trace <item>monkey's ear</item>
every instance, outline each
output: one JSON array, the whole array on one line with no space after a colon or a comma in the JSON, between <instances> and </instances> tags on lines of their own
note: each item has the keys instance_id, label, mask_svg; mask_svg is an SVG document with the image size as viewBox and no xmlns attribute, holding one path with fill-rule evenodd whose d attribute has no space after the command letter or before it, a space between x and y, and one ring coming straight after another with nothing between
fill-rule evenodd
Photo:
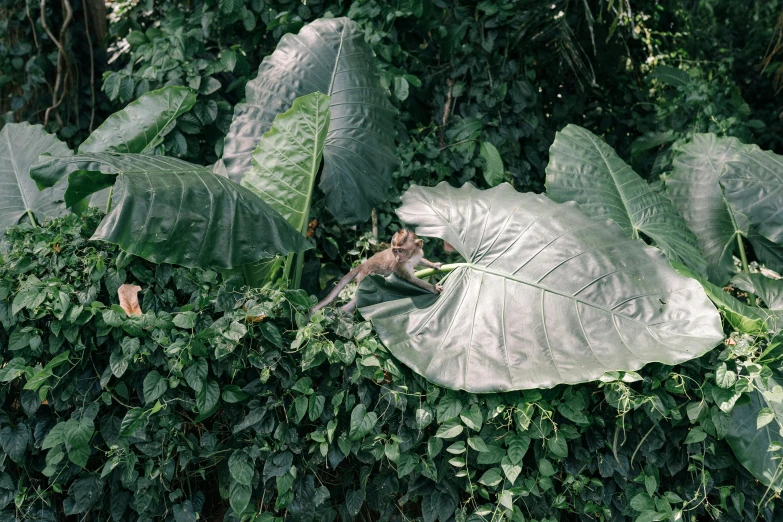
<instances>
[{"instance_id":1,"label":"monkey's ear","mask_svg":"<svg viewBox=\"0 0 783 522\"><path fill-rule=\"evenodd\" d=\"M415 242L416 246L420 248L423 246L423 240L421 239L417 239Z\"/></svg>"}]
</instances>

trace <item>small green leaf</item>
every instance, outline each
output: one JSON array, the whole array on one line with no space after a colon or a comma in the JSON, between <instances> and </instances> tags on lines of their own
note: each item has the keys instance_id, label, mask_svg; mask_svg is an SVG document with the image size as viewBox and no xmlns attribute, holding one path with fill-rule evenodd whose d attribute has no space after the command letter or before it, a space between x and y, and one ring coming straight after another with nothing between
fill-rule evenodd
<instances>
[{"instance_id":1,"label":"small green leaf","mask_svg":"<svg viewBox=\"0 0 783 522\"><path fill-rule=\"evenodd\" d=\"M208 362L203 358L198 358L193 361L184 369L183 374L187 383L196 393L200 392L206 383L208 372Z\"/></svg>"},{"instance_id":2,"label":"small green leaf","mask_svg":"<svg viewBox=\"0 0 783 522\"><path fill-rule=\"evenodd\" d=\"M460 417L463 423L471 429L475 431L480 431L483 423L483 417L480 408L474 404L467 410L463 410Z\"/></svg>"},{"instance_id":3,"label":"small green leaf","mask_svg":"<svg viewBox=\"0 0 783 522\"><path fill-rule=\"evenodd\" d=\"M513 484L516 479L521 472L522 468L520 464L516 464L512 463L508 457L504 457L501 461L501 467L509 482Z\"/></svg>"},{"instance_id":4,"label":"small green leaf","mask_svg":"<svg viewBox=\"0 0 783 522\"><path fill-rule=\"evenodd\" d=\"M230 483L229 492L229 503L236 514L241 514L249 504L251 495L251 487L234 481Z\"/></svg>"},{"instance_id":5,"label":"small green leaf","mask_svg":"<svg viewBox=\"0 0 783 522\"><path fill-rule=\"evenodd\" d=\"M759 430L771 422L775 419L775 412L770 408L766 407L759 410L757 417L756 424L756 429Z\"/></svg>"},{"instance_id":6,"label":"small green leaf","mask_svg":"<svg viewBox=\"0 0 783 522\"><path fill-rule=\"evenodd\" d=\"M737 376L735 372L727 369L726 363L721 363L716 369L715 378L716 384L722 388L730 388L735 384L737 380Z\"/></svg>"},{"instance_id":7,"label":"small green leaf","mask_svg":"<svg viewBox=\"0 0 783 522\"><path fill-rule=\"evenodd\" d=\"M249 396L247 393L243 392L239 386L233 385L227 385L223 387L222 396L223 401L231 404L241 402L248 398Z\"/></svg>"},{"instance_id":8,"label":"small green leaf","mask_svg":"<svg viewBox=\"0 0 783 522\"><path fill-rule=\"evenodd\" d=\"M218 383L210 379L207 383L196 396L196 404L200 415L207 415L213 411L218 405L220 397L220 391Z\"/></svg>"},{"instance_id":9,"label":"small green leaf","mask_svg":"<svg viewBox=\"0 0 783 522\"><path fill-rule=\"evenodd\" d=\"M479 480L479 484L480 483L489 487L493 487L499 484L503 479L499 469L497 468L491 468L485 472Z\"/></svg>"},{"instance_id":10,"label":"small green leaf","mask_svg":"<svg viewBox=\"0 0 783 522\"><path fill-rule=\"evenodd\" d=\"M143 392L145 400L145 405L157 400L159 398L168 390L168 381L156 371L152 371L146 375L143 384Z\"/></svg>"},{"instance_id":11,"label":"small green leaf","mask_svg":"<svg viewBox=\"0 0 783 522\"><path fill-rule=\"evenodd\" d=\"M451 439L461 434L464 429L462 425L460 424L458 419L454 419L452 418L441 425L437 431L435 436L439 438L447 439Z\"/></svg>"},{"instance_id":12,"label":"small green leaf","mask_svg":"<svg viewBox=\"0 0 783 522\"><path fill-rule=\"evenodd\" d=\"M325 402L325 397L322 395L317 395L315 394L310 397L308 409L308 414L311 421L315 422L321 414L324 408Z\"/></svg>"},{"instance_id":13,"label":"small green leaf","mask_svg":"<svg viewBox=\"0 0 783 522\"><path fill-rule=\"evenodd\" d=\"M707 433L703 431L702 427L696 427L689 431L689 432L683 444L689 444L698 443L703 441L707 438Z\"/></svg>"},{"instance_id":14,"label":"small green leaf","mask_svg":"<svg viewBox=\"0 0 783 522\"><path fill-rule=\"evenodd\" d=\"M373 412L368 413L364 405L361 403L355 406L351 414L349 437L351 441L359 440L372 431L377 421L377 415Z\"/></svg>"},{"instance_id":15,"label":"small green leaf","mask_svg":"<svg viewBox=\"0 0 783 522\"><path fill-rule=\"evenodd\" d=\"M245 451L241 450L235 450L228 459L228 467L232 478L237 482L246 486L251 486L254 473L253 461Z\"/></svg>"},{"instance_id":16,"label":"small green leaf","mask_svg":"<svg viewBox=\"0 0 783 522\"><path fill-rule=\"evenodd\" d=\"M480 155L483 159L485 163L484 168L484 179L490 187L495 187L504 181L504 167L503 162L497 149L492 143L486 142L481 142L480 147Z\"/></svg>"}]
</instances>

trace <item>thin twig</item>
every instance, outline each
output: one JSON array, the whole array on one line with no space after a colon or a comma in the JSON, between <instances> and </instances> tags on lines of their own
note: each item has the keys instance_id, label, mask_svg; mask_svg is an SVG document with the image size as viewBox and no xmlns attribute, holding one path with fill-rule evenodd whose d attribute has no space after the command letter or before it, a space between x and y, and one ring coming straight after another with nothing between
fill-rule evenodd
<instances>
[{"instance_id":1,"label":"thin twig","mask_svg":"<svg viewBox=\"0 0 783 522\"><path fill-rule=\"evenodd\" d=\"M65 96L65 84L69 75L70 64L69 64L65 50L62 44L68 27L72 21L73 13L69 0L62 0L63 7L65 12L65 18L60 31L60 39L58 40L51 31L46 23L45 14L46 0L41 0L41 22L44 29L58 49L58 54L56 78L54 89L52 95L52 105L46 111L44 118L44 127L48 124L50 112L58 107L62 102ZM58 96L61 86L63 92L58 100ZM65 79L63 79L63 65L65 65Z\"/></svg>"},{"instance_id":2,"label":"thin twig","mask_svg":"<svg viewBox=\"0 0 783 522\"><path fill-rule=\"evenodd\" d=\"M447 80L448 88L446 100L443 107L443 114L442 123L440 131L439 144L442 150L445 146L445 128L451 113L451 107L453 88L455 81L452 77Z\"/></svg>"},{"instance_id":3,"label":"thin twig","mask_svg":"<svg viewBox=\"0 0 783 522\"><path fill-rule=\"evenodd\" d=\"M37 38L37 34L33 19L32 19L27 0L25 0L25 9L28 20L30 21L32 33L36 49L39 50L39 46Z\"/></svg>"},{"instance_id":4,"label":"thin twig","mask_svg":"<svg viewBox=\"0 0 783 522\"><path fill-rule=\"evenodd\" d=\"M90 82L91 100L92 104L91 109L91 116L88 131L92 134L95 111L95 83L94 62L93 47L90 28L88 18L86 0L82 0L82 5L84 13L85 27L85 31L87 38L90 57Z\"/></svg>"}]
</instances>

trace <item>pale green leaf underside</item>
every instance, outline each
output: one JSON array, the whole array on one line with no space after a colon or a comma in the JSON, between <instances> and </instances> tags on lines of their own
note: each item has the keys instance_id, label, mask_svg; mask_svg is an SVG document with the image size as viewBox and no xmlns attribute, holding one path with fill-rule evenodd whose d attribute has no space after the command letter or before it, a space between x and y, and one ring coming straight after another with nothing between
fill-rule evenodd
<instances>
[{"instance_id":1,"label":"pale green leaf underside","mask_svg":"<svg viewBox=\"0 0 783 522\"><path fill-rule=\"evenodd\" d=\"M378 279L370 279L360 287L361 314L371 319L386 346L402 361L433 382L455 389L484 392L547 387L593 380L609 370L634 370L652 361L674 364L699 356L714 347L723 337L719 316L698 283L674 272L660 251L628 238L612 222L589 219L573 203L557 204L541 195L517 193L508 183L483 192L467 184L458 190L443 183L434 188L413 187L407 191L397 215L420 235L439 237L454 246L468 262L448 275L442 295L405 295L405 290L377 287Z\"/></svg>"},{"instance_id":2,"label":"pale green leaf underside","mask_svg":"<svg viewBox=\"0 0 783 522\"><path fill-rule=\"evenodd\" d=\"M272 127L261 139L253 154L251 167L244 173L241 184L255 193L282 215L297 230L305 233L307 217L321 160L324 143L329 126L329 97L318 92L296 99L291 109L277 116Z\"/></svg>"},{"instance_id":3,"label":"pale green leaf underside","mask_svg":"<svg viewBox=\"0 0 783 522\"><path fill-rule=\"evenodd\" d=\"M628 237L637 238L640 232L655 241L656 245L671 259L679 261L699 272L705 272L707 265L700 253L696 239L670 201L662 194L652 191L647 183L622 160L611 147L589 131L575 125L569 125L558 133L550 150L550 161L547 167L547 195L557 202L576 201L585 213L596 218L609 218L624 230Z\"/></svg>"},{"instance_id":4,"label":"pale green leaf underside","mask_svg":"<svg viewBox=\"0 0 783 522\"><path fill-rule=\"evenodd\" d=\"M767 451L772 443L783 444L783 391L778 383L770 377L766 386L757 378L753 381L758 389L750 392L750 401L746 404L735 406L731 415L731 423L726 438L740 463L751 472L756 479L779 493L783 488L783 450ZM773 421L757 430L757 417L762 408L770 408L774 414Z\"/></svg>"},{"instance_id":5,"label":"pale green leaf underside","mask_svg":"<svg viewBox=\"0 0 783 522\"><path fill-rule=\"evenodd\" d=\"M57 154L62 156L72 154L68 147L54 136L47 133L42 126L25 123L8 123L0 131L0 235L9 227L15 225L30 211L40 220L47 217L55 217L67 211L63 202L64 184L40 191L29 175L29 168L38 162L39 155L45 153Z\"/></svg>"},{"instance_id":6,"label":"pale green leaf underside","mask_svg":"<svg viewBox=\"0 0 783 522\"><path fill-rule=\"evenodd\" d=\"M484 175L485 180L490 187L494 187L503 182L504 176L504 166L498 150L492 143L486 142L481 142L480 147L480 156L485 160Z\"/></svg>"}]
</instances>

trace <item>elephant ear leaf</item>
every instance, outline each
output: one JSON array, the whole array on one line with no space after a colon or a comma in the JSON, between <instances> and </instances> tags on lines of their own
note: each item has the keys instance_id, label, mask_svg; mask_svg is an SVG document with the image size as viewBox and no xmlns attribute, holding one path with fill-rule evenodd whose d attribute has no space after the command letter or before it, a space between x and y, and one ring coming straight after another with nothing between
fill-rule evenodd
<instances>
[{"instance_id":1,"label":"elephant ear leaf","mask_svg":"<svg viewBox=\"0 0 783 522\"><path fill-rule=\"evenodd\" d=\"M665 196L655 191L618 156L614 150L597 136L587 130L575 125L569 125L558 133L550 150L550 161L546 169L547 174L546 187L548 196L557 202L575 201L583 211L592 217L610 219L619 225L629 238L639 238L639 232L650 238L672 260L679 261L700 273L706 272L707 264L700 252L696 238L672 204Z\"/></svg>"},{"instance_id":2,"label":"elephant ear leaf","mask_svg":"<svg viewBox=\"0 0 783 522\"><path fill-rule=\"evenodd\" d=\"M783 246L783 156L753 147L747 147L726 164L724 172L720 179L726 198L737 211L747 216L751 224L760 234L776 244Z\"/></svg>"},{"instance_id":3,"label":"elephant ear leaf","mask_svg":"<svg viewBox=\"0 0 783 522\"><path fill-rule=\"evenodd\" d=\"M749 393L749 402L742 404L738 404L732 409L730 426L726 438L740 463L758 480L779 494L783 488L783 473L781 473L781 453L783 453L783 388L772 376L764 382L757 376L754 380L754 390Z\"/></svg>"},{"instance_id":4,"label":"elephant ear leaf","mask_svg":"<svg viewBox=\"0 0 783 522\"><path fill-rule=\"evenodd\" d=\"M225 141L223 158L215 167L216 172L227 175L232 181L240 182L243 174L251 165L251 157L263 134L271 128L275 116L288 110L297 97L317 92L330 96L331 116L323 153L324 163L320 186L326 195L326 205L340 223L356 223L367 219L373 207L385 201L397 163L394 141L395 133L394 122L397 112L388 99L388 91L382 87L376 68L374 54L364 39L364 31L348 18L318 19L304 27L298 35L287 34L280 41L274 53L266 57L260 66L258 76L246 85L246 102L236 105L233 121Z\"/></svg>"},{"instance_id":5,"label":"elephant ear leaf","mask_svg":"<svg viewBox=\"0 0 783 522\"><path fill-rule=\"evenodd\" d=\"M731 279L732 284L741 290L754 294L761 298L770 310L778 310L783 311L783 280L769 278L759 273L743 273L735 276Z\"/></svg>"},{"instance_id":6,"label":"elephant ear leaf","mask_svg":"<svg viewBox=\"0 0 783 522\"><path fill-rule=\"evenodd\" d=\"M192 90L186 87L170 86L158 90L147 92L121 110L108 117L78 148L79 154L106 152L139 153L150 153L162 142L164 137L174 126L178 117L190 110L196 102L196 97ZM105 208L109 197L109 190L105 189L92 195L89 201L90 205Z\"/></svg>"},{"instance_id":7,"label":"elephant ear leaf","mask_svg":"<svg viewBox=\"0 0 783 522\"><path fill-rule=\"evenodd\" d=\"M558 204L542 195L517 192L506 183L482 192L468 184L458 189L442 183L433 188L411 187L404 195L397 215L420 235L439 237L455 247L467 261L448 274L442 295L415 293L410 288L394 289L395 282L376 278L365 279L358 290L361 313L371 319L383 342L396 357L436 384L476 393L547 387L595 380L607 371L635 370L652 361L673 365L704 354L724 338L719 316L697 281L676 274L660 251L627 237L615 223L588 218L574 203Z\"/></svg>"},{"instance_id":8,"label":"elephant ear leaf","mask_svg":"<svg viewBox=\"0 0 783 522\"><path fill-rule=\"evenodd\" d=\"M9 227L17 224L22 217L31 213L40 219L58 216L66 211L63 201L64 184L43 190L39 190L29 173L30 167L38 161L40 155L46 153L64 156L72 154L68 147L54 136L47 133L42 126L25 123L8 123L0 131L0 198L3 202L3 207L0 211L0 235Z\"/></svg>"},{"instance_id":9,"label":"elephant ear leaf","mask_svg":"<svg viewBox=\"0 0 783 522\"><path fill-rule=\"evenodd\" d=\"M710 281L718 285L724 285L734 272L733 254L739 237L749 235L749 222L745 216L736 212L725 198L720 183L724 166L743 149L748 147L735 138L719 138L713 134L694 134L692 141L680 148L673 162L673 171L666 181L666 194L683 217L687 225L694 233L708 266L707 274Z\"/></svg>"},{"instance_id":10,"label":"elephant ear leaf","mask_svg":"<svg viewBox=\"0 0 783 522\"><path fill-rule=\"evenodd\" d=\"M231 268L253 263L261 259L306 250L312 245L277 212L249 190L203 167L174 158L141 154L97 153L50 159L36 166L32 175L40 182L49 183L67 176L70 190L79 190L79 198L106 187L105 177L115 181L111 208L91 238L118 244L122 249L156 263L170 263L188 267Z\"/></svg>"}]
</instances>

